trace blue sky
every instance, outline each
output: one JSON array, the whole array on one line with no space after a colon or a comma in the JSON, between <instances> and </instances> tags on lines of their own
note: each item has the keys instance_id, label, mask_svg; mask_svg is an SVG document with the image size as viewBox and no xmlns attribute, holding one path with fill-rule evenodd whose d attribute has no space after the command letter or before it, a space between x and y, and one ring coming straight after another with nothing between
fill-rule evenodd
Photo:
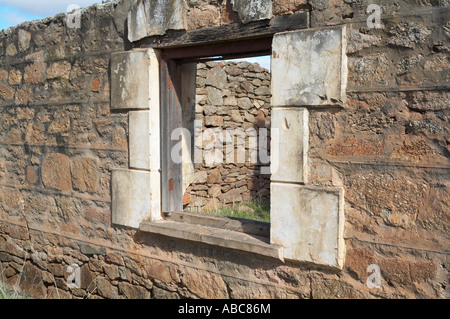
<instances>
[{"instance_id":1,"label":"blue sky","mask_svg":"<svg viewBox=\"0 0 450 319\"><path fill-rule=\"evenodd\" d=\"M102 3L102 0L0 0L0 30L15 26L25 21L29 21L37 19L41 19L47 17L63 12L67 11L67 7L71 4L75 4L82 8L95 3Z\"/></svg>"},{"instance_id":2,"label":"blue sky","mask_svg":"<svg viewBox=\"0 0 450 319\"><path fill-rule=\"evenodd\" d=\"M270 63L271 65L271 60L270 56L261 56L259 57L253 57L241 59L231 60L232 61L239 61L241 60L253 63L259 63L260 66L269 70L269 71L271 70Z\"/></svg>"}]
</instances>

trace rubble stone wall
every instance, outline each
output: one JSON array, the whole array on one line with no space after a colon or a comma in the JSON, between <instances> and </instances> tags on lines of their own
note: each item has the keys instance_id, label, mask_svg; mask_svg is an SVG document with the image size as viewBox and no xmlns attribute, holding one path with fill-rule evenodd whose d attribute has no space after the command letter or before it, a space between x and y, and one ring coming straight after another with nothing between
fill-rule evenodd
<instances>
[{"instance_id":1,"label":"rubble stone wall","mask_svg":"<svg viewBox=\"0 0 450 319\"><path fill-rule=\"evenodd\" d=\"M203 136L199 137L204 141L202 146L203 162L195 164L195 173L190 187L186 190L186 194L189 198L188 208L194 210L209 210L222 206L248 201L270 200L270 174L261 174L261 167L268 167L270 163L262 163L260 158L251 155L257 155L258 150L265 149L270 156L270 72L256 63L242 62L208 62L198 64L195 115L195 120L201 121ZM262 134L267 134L268 139L264 146L258 144L260 128ZM217 138L217 143L208 141ZM230 134L227 139L227 129Z\"/></svg>"},{"instance_id":2,"label":"rubble stone wall","mask_svg":"<svg viewBox=\"0 0 450 319\"><path fill-rule=\"evenodd\" d=\"M449 298L448 268L450 194L449 157L449 59L449 1L297 0L273 0L271 12L274 16L309 11L312 28L346 23L348 32L348 70L347 103L343 108L310 110L310 178L316 185L337 185L345 187L345 242L347 247L344 268L339 271L302 263L284 262L266 257L146 233L111 225L110 170L128 166L128 119L126 114L110 110L109 54L132 48L127 36L127 14L133 1L121 0L82 10L81 29L67 28L64 14L0 31L0 279L11 286L17 285L26 294L43 298L419 298ZM240 15L233 10L229 1L186 1L187 30L240 22ZM367 7L374 2L380 5L383 19L381 29L367 26ZM69 267L72 263L80 266L81 284L79 288L68 287ZM379 265L381 280L380 288L370 287L371 264Z\"/></svg>"}]
</instances>

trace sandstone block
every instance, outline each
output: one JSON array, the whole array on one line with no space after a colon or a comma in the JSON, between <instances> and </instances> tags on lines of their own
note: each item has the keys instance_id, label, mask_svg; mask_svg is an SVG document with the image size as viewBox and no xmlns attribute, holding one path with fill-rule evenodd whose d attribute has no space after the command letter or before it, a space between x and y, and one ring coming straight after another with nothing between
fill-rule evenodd
<instances>
[{"instance_id":1,"label":"sandstone block","mask_svg":"<svg viewBox=\"0 0 450 319\"><path fill-rule=\"evenodd\" d=\"M44 126L41 124L30 123L27 128L26 130L25 137L25 142L31 144L42 144L45 139L45 133L44 135L45 130Z\"/></svg>"},{"instance_id":2,"label":"sandstone block","mask_svg":"<svg viewBox=\"0 0 450 319\"><path fill-rule=\"evenodd\" d=\"M99 295L105 298L110 299L117 299L118 297L118 292L117 288L110 283L107 279L102 277L98 277L96 280L97 284L97 290Z\"/></svg>"},{"instance_id":3,"label":"sandstone block","mask_svg":"<svg viewBox=\"0 0 450 319\"><path fill-rule=\"evenodd\" d=\"M71 68L71 64L66 61L62 61L64 62L56 62L51 65L47 70L47 78L50 79L60 78L64 79L68 79L69 77L70 72Z\"/></svg>"},{"instance_id":4,"label":"sandstone block","mask_svg":"<svg viewBox=\"0 0 450 319\"><path fill-rule=\"evenodd\" d=\"M207 98L208 102L212 105L219 106L224 104L223 98L222 95L222 91L216 88L212 87L207 87Z\"/></svg>"},{"instance_id":5,"label":"sandstone block","mask_svg":"<svg viewBox=\"0 0 450 319\"><path fill-rule=\"evenodd\" d=\"M293 108L287 109L275 108L272 111L271 135L272 133L271 146L272 159L271 164L271 180L276 181L303 183L308 181L308 155L309 135L308 112L307 108Z\"/></svg>"},{"instance_id":6,"label":"sandstone block","mask_svg":"<svg viewBox=\"0 0 450 319\"><path fill-rule=\"evenodd\" d=\"M18 41L19 49L20 51L24 51L28 49L30 44L31 37L31 33L25 30L21 29L19 29L18 34Z\"/></svg>"},{"instance_id":7,"label":"sandstone block","mask_svg":"<svg viewBox=\"0 0 450 319\"><path fill-rule=\"evenodd\" d=\"M129 113L129 159L131 168L149 170L150 168L150 116L149 111L133 111Z\"/></svg>"},{"instance_id":8,"label":"sandstone block","mask_svg":"<svg viewBox=\"0 0 450 319\"><path fill-rule=\"evenodd\" d=\"M220 205L220 203L218 199L216 198L212 198L207 204L202 207L201 211L204 212L210 212L216 210Z\"/></svg>"},{"instance_id":9,"label":"sandstone block","mask_svg":"<svg viewBox=\"0 0 450 319\"><path fill-rule=\"evenodd\" d=\"M220 185L216 184L214 184L208 191L209 196L215 197L219 197L221 194L221 189L222 189Z\"/></svg>"},{"instance_id":10,"label":"sandstone block","mask_svg":"<svg viewBox=\"0 0 450 319\"><path fill-rule=\"evenodd\" d=\"M231 203L235 203L243 201L240 189L232 189L227 192L223 194L219 197L219 199L221 202L226 204Z\"/></svg>"},{"instance_id":11,"label":"sandstone block","mask_svg":"<svg viewBox=\"0 0 450 319\"><path fill-rule=\"evenodd\" d=\"M15 105L28 105L33 99L33 92L31 87L29 86L21 86L18 90L17 88L15 99Z\"/></svg>"},{"instance_id":12,"label":"sandstone block","mask_svg":"<svg viewBox=\"0 0 450 319\"><path fill-rule=\"evenodd\" d=\"M11 56L15 56L18 52L16 46L13 44L11 44L7 46L6 51L6 55Z\"/></svg>"},{"instance_id":13,"label":"sandstone block","mask_svg":"<svg viewBox=\"0 0 450 319\"><path fill-rule=\"evenodd\" d=\"M145 220L150 219L150 172L131 170L118 169L112 171L112 220L113 224L121 225L131 227L138 228L140 223Z\"/></svg>"},{"instance_id":14,"label":"sandstone block","mask_svg":"<svg viewBox=\"0 0 450 319\"><path fill-rule=\"evenodd\" d=\"M293 260L306 261L337 268L343 268L345 252L343 235L344 225L344 205L343 188L328 188L276 183L271 182L271 243L285 247L285 258Z\"/></svg>"},{"instance_id":15,"label":"sandstone block","mask_svg":"<svg viewBox=\"0 0 450 319\"><path fill-rule=\"evenodd\" d=\"M127 299L150 299L150 293L146 288L142 287L124 282L120 282L118 288L119 288L119 292L124 295Z\"/></svg>"},{"instance_id":16,"label":"sandstone block","mask_svg":"<svg viewBox=\"0 0 450 319\"><path fill-rule=\"evenodd\" d=\"M206 116L205 119L205 125L208 126L219 127L223 126L224 122L224 120L222 116L215 115L213 116Z\"/></svg>"},{"instance_id":17,"label":"sandstone block","mask_svg":"<svg viewBox=\"0 0 450 319\"><path fill-rule=\"evenodd\" d=\"M197 295L201 298L223 299L228 297L227 287L224 281L220 275L209 272L202 270L196 270L192 268L185 272L181 282L193 293Z\"/></svg>"},{"instance_id":18,"label":"sandstone block","mask_svg":"<svg viewBox=\"0 0 450 319\"><path fill-rule=\"evenodd\" d=\"M96 158L86 158L80 157L73 160L72 172L73 182L73 188L82 192L94 192L97 190L98 178L98 166Z\"/></svg>"},{"instance_id":19,"label":"sandstone block","mask_svg":"<svg viewBox=\"0 0 450 319\"><path fill-rule=\"evenodd\" d=\"M128 14L128 37L129 41L133 42L149 36L158 35L164 35L167 30L180 30L185 29L185 8L182 0L167 1L149 0L145 0L143 1L137 1L131 8Z\"/></svg>"},{"instance_id":20,"label":"sandstone block","mask_svg":"<svg viewBox=\"0 0 450 319\"><path fill-rule=\"evenodd\" d=\"M92 80L91 87L91 91L95 92L99 92L101 87L101 84L102 82L100 78L96 78Z\"/></svg>"},{"instance_id":21,"label":"sandstone block","mask_svg":"<svg viewBox=\"0 0 450 319\"><path fill-rule=\"evenodd\" d=\"M8 71L4 69L0 69L0 81L6 82L8 78Z\"/></svg>"},{"instance_id":22,"label":"sandstone block","mask_svg":"<svg viewBox=\"0 0 450 319\"><path fill-rule=\"evenodd\" d=\"M205 183L207 180L207 172L205 171L198 171L193 175L191 184L197 183L202 184L200 183Z\"/></svg>"},{"instance_id":23,"label":"sandstone block","mask_svg":"<svg viewBox=\"0 0 450 319\"><path fill-rule=\"evenodd\" d=\"M307 2L307 0L276 0L278 1L274 1L273 6L274 15L279 15L296 12L299 8L303 8L304 6Z\"/></svg>"},{"instance_id":24,"label":"sandstone block","mask_svg":"<svg viewBox=\"0 0 450 319\"><path fill-rule=\"evenodd\" d=\"M227 75L225 71L220 66L216 66L208 71L208 75L207 75L205 84L208 85L215 87L219 89L224 89L227 85Z\"/></svg>"},{"instance_id":25,"label":"sandstone block","mask_svg":"<svg viewBox=\"0 0 450 319\"><path fill-rule=\"evenodd\" d=\"M220 183L222 182L222 178L220 170L220 168L217 168L208 174L208 176L206 182L209 184L215 184Z\"/></svg>"},{"instance_id":26,"label":"sandstone block","mask_svg":"<svg viewBox=\"0 0 450 319\"><path fill-rule=\"evenodd\" d=\"M9 84L12 85L16 85L21 84L22 80L22 74L20 70L10 70L9 77Z\"/></svg>"},{"instance_id":27,"label":"sandstone block","mask_svg":"<svg viewBox=\"0 0 450 319\"><path fill-rule=\"evenodd\" d=\"M39 83L44 82L45 78L46 69L46 65L44 61L44 51L39 51L28 56L24 59L33 61L32 64L26 66L23 78L26 83L30 83L35 84Z\"/></svg>"},{"instance_id":28,"label":"sandstone block","mask_svg":"<svg viewBox=\"0 0 450 319\"><path fill-rule=\"evenodd\" d=\"M250 22L255 21L270 19L272 16L272 0L230 0L233 7L233 10L237 12L241 21L245 24Z\"/></svg>"},{"instance_id":29,"label":"sandstone block","mask_svg":"<svg viewBox=\"0 0 450 319\"><path fill-rule=\"evenodd\" d=\"M20 191L16 189L10 188L5 188L2 190L3 196L3 207L8 210L18 209L23 208L23 197Z\"/></svg>"},{"instance_id":30,"label":"sandstone block","mask_svg":"<svg viewBox=\"0 0 450 319\"><path fill-rule=\"evenodd\" d=\"M8 86L6 86L0 83L0 99L5 100L11 100L14 98L15 90L12 88Z\"/></svg>"},{"instance_id":31,"label":"sandstone block","mask_svg":"<svg viewBox=\"0 0 450 319\"><path fill-rule=\"evenodd\" d=\"M32 166L28 166L26 172L27 175L27 179L30 184L34 184L37 183L38 179L38 174L36 168L35 168Z\"/></svg>"},{"instance_id":32,"label":"sandstone block","mask_svg":"<svg viewBox=\"0 0 450 319\"><path fill-rule=\"evenodd\" d=\"M72 179L70 167L70 160L66 155L58 153L53 153L46 156L42 166L41 176L42 174L42 180L45 186L59 190L68 191L72 189Z\"/></svg>"},{"instance_id":33,"label":"sandstone block","mask_svg":"<svg viewBox=\"0 0 450 319\"><path fill-rule=\"evenodd\" d=\"M150 94L150 80L156 81L159 86L159 72L150 76L149 68L151 63L156 63L158 62L150 59L147 50L135 50L137 51L121 52L115 53L111 55L111 109L149 109L149 101L152 97Z\"/></svg>"},{"instance_id":34,"label":"sandstone block","mask_svg":"<svg viewBox=\"0 0 450 319\"><path fill-rule=\"evenodd\" d=\"M50 124L48 129L47 132L51 134L57 133L61 133L69 131L70 127L70 119L67 118L63 120L54 121Z\"/></svg>"},{"instance_id":35,"label":"sandstone block","mask_svg":"<svg viewBox=\"0 0 450 319\"><path fill-rule=\"evenodd\" d=\"M272 76L272 106L307 106L312 105L316 106L343 105L346 95L347 64L346 55L346 31L345 26L314 30L296 31L276 34L273 41Z\"/></svg>"}]
</instances>

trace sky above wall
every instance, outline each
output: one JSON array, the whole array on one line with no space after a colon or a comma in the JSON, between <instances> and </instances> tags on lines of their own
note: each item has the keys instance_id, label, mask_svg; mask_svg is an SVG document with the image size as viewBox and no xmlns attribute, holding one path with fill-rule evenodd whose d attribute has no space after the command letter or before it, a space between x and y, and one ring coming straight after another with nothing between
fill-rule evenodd
<instances>
[{"instance_id":1,"label":"sky above wall","mask_svg":"<svg viewBox=\"0 0 450 319\"><path fill-rule=\"evenodd\" d=\"M70 5L78 5L81 9L96 3L102 3L102 0L0 0L0 30L6 29L10 27L13 27L23 22L46 18L62 12L66 12ZM270 70L270 57L257 57L253 58L248 58L244 60L253 63L258 63L263 67Z\"/></svg>"},{"instance_id":2,"label":"sky above wall","mask_svg":"<svg viewBox=\"0 0 450 319\"><path fill-rule=\"evenodd\" d=\"M62 12L66 12L69 5L73 4L77 5L81 8L89 6L96 3L102 3L102 0L0 0L0 30L15 26L23 22L28 21L45 18Z\"/></svg>"}]
</instances>

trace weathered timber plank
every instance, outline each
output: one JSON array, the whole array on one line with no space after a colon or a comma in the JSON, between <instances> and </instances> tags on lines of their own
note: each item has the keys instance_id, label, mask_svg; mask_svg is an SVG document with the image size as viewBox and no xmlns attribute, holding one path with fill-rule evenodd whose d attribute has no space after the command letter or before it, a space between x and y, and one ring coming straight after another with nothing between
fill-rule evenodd
<instances>
[{"instance_id":1,"label":"weathered timber plank","mask_svg":"<svg viewBox=\"0 0 450 319\"><path fill-rule=\"evenodd\" d=\"M208 43L214 43L233 40L239 40L251 38L265 37L269 37L276 33L308 28L309 24L309 12L302 12L295 14L275 17L270 20L259 21L246 24L239 24L237 23L196 30L182 31L168 31L165 35L150 37L134 43L135 48L136 47L172 48L170 47L197 45Z\"/></svg>"}]
</instances>

